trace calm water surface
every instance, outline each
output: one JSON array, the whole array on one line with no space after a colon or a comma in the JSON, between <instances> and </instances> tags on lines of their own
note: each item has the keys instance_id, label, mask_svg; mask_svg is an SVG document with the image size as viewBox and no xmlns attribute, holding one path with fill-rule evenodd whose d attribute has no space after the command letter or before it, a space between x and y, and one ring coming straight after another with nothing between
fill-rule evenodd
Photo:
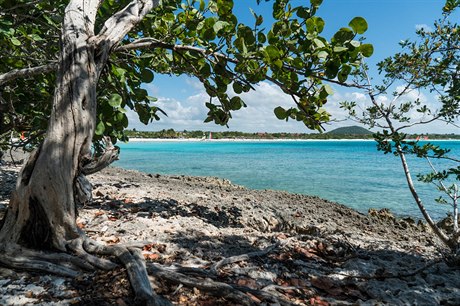
<instances>
[{"instance_id":1,"label":"calm water surface","mask_svg":"<svg viewBox=\"0 0 460 306\"><path fill-rule=\"evenodd\" d=\"M150 173L191 175L196 176L215 176L228 179L234 183L255 189L272 189L319 196L328 200L335 201L364 212L371 208L389 207L395 214L420 218L420 214L408 191L400 163L399 158L376 151L376 143L372 141L282 141L278 142L256 141L235 141L223 142L219 141L175 142L131 142L127 144L121 144L121 158L114 165L121 167ZM418 187L427 206L435 218L444 217L449 208L433 202L438 195L433 186L416 182ZM428 164L422 160L410 159L413 174L429 170ZM436 143L452 149L452 154L458 156L460 152L460 142L452 141L443 141Z\"/></svg>"}]
</instances>

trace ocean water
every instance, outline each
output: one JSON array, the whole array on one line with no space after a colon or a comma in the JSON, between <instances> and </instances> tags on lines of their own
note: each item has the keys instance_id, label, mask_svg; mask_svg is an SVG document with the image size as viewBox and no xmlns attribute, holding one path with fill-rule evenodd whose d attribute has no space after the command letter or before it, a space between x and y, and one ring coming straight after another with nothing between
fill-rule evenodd
<instances>
[{"instance_id":1,"label":"ocean water","mask_svg":"<svg viewBox=\"0 0 460 306\"><path fill-rule=\"evenodd\" d=\"M170 142L166 141L140 142L132 141L126 144L120 144L121 150L120 160L114 165L128 169L133 169L149 173L171 174L199 176L214 176L228 179L234 183L254 189L272 189L317 196L346 205L362 212L366 212L371 208L389 208L394 213L401 216L410 216L418 219L422 217L408 190L399 158L390 154L386 155L376 150L376 143L372 141L223 141ZM417 187L430 213L437 219L444 217L451 210L449 206L436 203L434 199L440 196L433 185L416 182ZM431 170L427 162L416 158L409 158L412 173L415 174ZM436 143L452 150L451 155L460 157L460 141L441 141ZM446 164L436 164L440 168Z\"/></svg>"}]
</instances>

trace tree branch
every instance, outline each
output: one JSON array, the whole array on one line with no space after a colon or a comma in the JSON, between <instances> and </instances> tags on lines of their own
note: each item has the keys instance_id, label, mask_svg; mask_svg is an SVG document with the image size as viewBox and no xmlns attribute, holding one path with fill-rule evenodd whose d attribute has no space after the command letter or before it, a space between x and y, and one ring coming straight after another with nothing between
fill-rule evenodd
<instances>
[{"instance_id":1,"label":"tree branch","mask_svg":"<svg viewBox=\"0 0 460 306\"><path fill-rule=\"evenodd\" d=\"M149 13L151 10L159 5L160 0L133 0L121 10L116 13L106 20L102 29L99 34L91 38L89 42L95 45L99 52L99 57L97 65L99 74L101 73L111 51L138 23L144 19L145 15Z\"/></svg>"},{"instance_id":2,"label":"tree branch","mask_svg":"<svg viewBox=\"0 0 460 306\"><path fill-rule=\"evenodd\" d=\"M55 71L58 67L57 61L49 64L35 67L20 69L16 69L0 75L0 85L2 85L7 82L23 77L31 77L39 74L51 72L51 71Z\"/></svg>"},{"instance_id":3,"label":"tree branch","mask_svg":"<svg viewBox=\"0 0 460 306\"><path fill-rule=\"evenodd\" d=\"M239 63L239 61L224 54L219 52L214 52L204 49L197 47L179 44L174 44L166 43L162 41L152 38L142 38L131 43L124 45L116 47L114 51L125 51L141 49L160 47L161 48L173 51L193 51L201 54L206 57L211 55L217 58L220 58L232 63L237 64Z\"/></svg>"},{"instance_id":4,"label":"tree branch","mask_svg":"<svg viewBox=\"0 0 460 306\"><path fill-rule=\"evenodd\" d=\"M119 149L113 145L109 137L105 137L105 149L101 156L97 157L93 157L89 159L89 163L82 165L81 172L84 175L88 175L93 174L103 169L108 166L113 162L118 159L119 153Z\"/></svg>"}]
</instances>

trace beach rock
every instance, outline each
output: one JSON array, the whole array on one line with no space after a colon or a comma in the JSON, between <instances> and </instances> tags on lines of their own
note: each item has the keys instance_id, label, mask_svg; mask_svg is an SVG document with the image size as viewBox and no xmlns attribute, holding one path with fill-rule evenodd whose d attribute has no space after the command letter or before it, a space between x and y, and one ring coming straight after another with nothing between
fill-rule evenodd
<instances>
[{"instance_id":1,"label":"beach rock","mask_svg":"<svg viewBox=\"0 0 460 306\"><path fill-rule=\"evenodd\" d=\"M387 211L375 211L368 216L341 205L313 197L268 190L250 190L218 178L175 176L147 174L110 167L88 178L93 185L94 201L80 208L77 223L92 238L104 244L139 242L143 247L143 255L149 261L172 267L176 266L200 269L207 269L221 259L260 251L270 246L275 246L269 253L219 267L217 272L221 281L257 288L266 288L301 305L311 305L311 298L334 305L435 305L439 304L460 305L460 271L444 264L440 253L441 245L424 226L409 220L400 220ZM133 301L128 278L122 270L86 273L74 280L50 275L37 275L0 268L0 304L25 305L29 304L52 305L63 304L132 305ZM157 292L181 305L180 296L200 296L201 292L169 285L152 275L152 281ZM1 177L0 203L5 203L14 187L17 168L2 166ZM276 290L287 287L295 289Z\"/></svg>"}]
</instances>

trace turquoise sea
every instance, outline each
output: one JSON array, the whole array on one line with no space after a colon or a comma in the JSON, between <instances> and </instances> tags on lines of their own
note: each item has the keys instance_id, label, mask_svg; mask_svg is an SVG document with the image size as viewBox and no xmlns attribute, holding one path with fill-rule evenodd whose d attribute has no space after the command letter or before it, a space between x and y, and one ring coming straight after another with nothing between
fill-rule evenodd
<instances>
[{"instance_id":1,"label":"turquoise sea","mask_svg":"<svg viewBox=\"0 0 460 306\"><path fill-rule=\"evenodd\" d=\"M329 200L338 202L363 212L367 212L369 208L389 208L397 215L421 218L418 208L412 199L405 180L399 158L392 155L386 155L377 151L375 142L371 141L199 141L172 142L168 141L139 142L132 141L126 144L120 144L121 150L120 160L115 163L116 166L151 173L203 176L214 176L228 179L234 183L255 189L271 189L318 196ZM450 207L435 203L433 199L439 196L433 185L415 182L427 207L435 218L443 218ZM411 172L415 174L430 171L429 165L424 160L410 158ZM460 156L460 141L441 141L436 143L453 150L451 155Z\"/></svg>"}]
</instances>

